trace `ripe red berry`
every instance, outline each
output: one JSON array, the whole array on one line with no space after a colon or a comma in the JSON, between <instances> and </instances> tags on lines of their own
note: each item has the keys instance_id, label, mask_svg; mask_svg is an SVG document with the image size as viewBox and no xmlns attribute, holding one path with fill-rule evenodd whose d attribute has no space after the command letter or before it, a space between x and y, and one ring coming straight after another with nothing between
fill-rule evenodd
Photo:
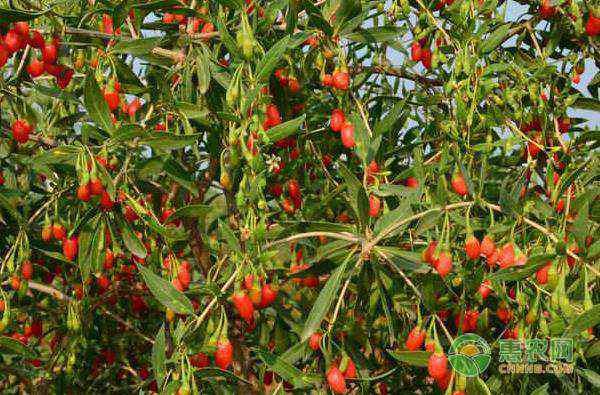
<instances>
[{"instance_id":1,"label":"ripe red berry","mask_svg":"<svg viewBox=\"0 0 600 395\"><path fill-rule=\"evenodd\" d=\"M442 353L433 353L429 358L428 363L428 372L430 376L437 380L441 380L447 373L447 357Z\"/></svg>"},{"instance_id":2,"label":"ripe red berry","mask_svg":"<svg viewBox=\"0 0 600 395\"><path fill-rule=\"evenodd\" d=\"M323 336L322 333L316 332L314 333L313 333L309 339L309 347L313 350L319 350L321 346L321 341Z\"/></svg>"},{"instance_id":3,"label":"ripe red berry","mask_svg":"<svg viewBox=\"0 0 600 395\"><path fill-rule=\"evenodd\" d=\"M114 253L109 249L108 248L105 252L105 255L103 263L103 267L105 270L109 270L113 268L114 260Z\"/></svg>"},{"instance_id":4,"label":"ripe red berry","mask_svg":"<svg viewBox=\"0 0 600 395\"><path fill-rule=\"evenodd\" d=\"M556 8L551 5L551 1L549 0L543 0L541 5L540 8L540 14L543 19L548 19L552 18L555 14L556 12Z\"/></svg>"},{"instance_id":5,"label":"ripe red berry","mask_svg":"<svg viewBox=\"0 0 600 395\"><path fill-rule=\"evenodd\" d=\"M108 192L107 191L103 191L103 192L100 199L100 204L103 209L108 210L113 209L111 208L115 205L111 198Z\"/></svg>"},{"instance_id":6,"label":"ripe red berry","mask_svg":"<svg viewBox=\"0 0 600 395\"><path fill-rule=\"evenodd\" d=\"M548 274L549 270L552 266L552 262L548 262L545 266L538 270L535 275L537 281L539 285L543 285L547 284L548 280Z\"/></svg>"},{"instance_id":7,"label":"ripe red berry","mask_svg":"<svg viewBox=\"0 0 600 395\"><path fill-rule=\"evenodd\" d=\"M100 195L104 192L104 188L102 182L97 178L92 177L89 185L91 194L95 196Z\"/></svg>"},{"instance_id":8,"label":"ripe red berry","mask_svg":"<svg viewBox=\"0 0 600 395\"><path fill-rule=\"evenodd\" d=\"M65 255L66 259L70 261L74 259L77 254L78 246L78 240L76 237L72 237L68 239L65 238L63 241L63 255Z\"/></svg>"},{"instance_id":9,"label":"ripe red berry","mask_svg":"<svg viewBox=\"0 0 600 395\"><path fill-rule=\"evenodd\" d=\"M11 128L12 132L13 139L17 141L17 142L21 144L26 143L29 139L29 135L32 130L32 126L28 124L28 122L24 120L19 119L14 122Z\"/></svg>"},{"instance_id":10,"label":"ripe red berry","mask_svg":"<svg viewBox=\"0 0 600 395\"><path fill-rule=\"evenodd\" d=\"M585 28L586 34L591 37L594 37L600 34L600 18L596 17L590 12L588 20L586 23Z\"/></svg>"},{"instance_id":11,"label":"ripe red berry","mask_svg":"<svg viewBox=\"0 0 600 395\"><path fill-rule=\"evenodd\" d=\"M491 286L491 281L486 279L486 280L483 281L478 290L483 300L484 300L488 297L492 290L490 286Z\"/></svg>"},{"instance_id":12,"label":"ripe red berry","mask_svg":"<svg viewBox=\"0 0 600 395\"><path fill-rule=\"evenodd\" d=\"M301 196L301 191L300 186L297 180L291 178L288 182L288 190L289 194L292 199L299 199Z\"/></svg>"},{"instance_id":13,"label":"ripe red berry","mask_svg":"<svg viewBox=\"0 0 600 395\"><path fill-rule=\"evenodd\" d=\"M297 79L292 77L288 79L288 86L292 94L295 94L299 92L301 87Z\"/></svg>"},{"instance_id":14,"label":"ripe red berry","mask_svg":"<svg viewBox=\"0 0 600 395\"><path fill-rule=\"evenodd\" d=\"M214 354L215 364L222 369L225 370L228 368L232 361L233 355L233 347L229 340L225 339L217 342L217 349Z\"/></svg>"},{"instance_id":15,"label":"ripe red berry","mask_svg":"<svg viewBox=\"0 0 600 395\"><path fill-rule=\"evenodd\" d=\"M496 249L495 244L491 237L489 235L485 235L483 239L480 246L481 254L482 254L488 258L494 253Z\"/></svg>"},{"instance_id":16,"label":"ripe red berry","mask_svg":"<svg viewBox=\"0 0 600 395\"><path fill-rule=\"evenodd\" d=\"M72 69L61 66L60 69L59 73L55 76L57 85L59 88L64 90L69 84L74 74L74 70Z\"/></svg>"},{"instance_id":17,"label":"ripe red berry","mask_svg":"<svg viewBox=\"0 0 600 395\"><path fill-rule=\"evenodd\" d=\"M29 43L33 48L42 49L45 43L44 39L40 32L36 30L33 30Z\"/></svg>"},{"instance_id":18,"label":"ripe red berry","mask_svg":"<svg viewBox=\"0 0 600 395\"><path fill-rule=\"evenodd\" d=\"M333 79L331 74L323 74L322 79L322 85L325 86L332 86L333 84Z\"/></svg>"},{"instance_id":19,"label":"ripe red berry","mask_svg":"<svg viewBox=\"0 0 600 395\"><path fill-rule=\"evenodd\" d=\"M34 269L32 263L28 260L27 260L23 262L21 270L22 277L27 280L29 280L32 278Z\"/></svg>"},{"instance_id":20,"label":"ripe red berry","mask_svg":"<svg viewBox=\"0 0 600 395\"><path fill-rule=\"evenodd\" d=\"M433 266L436 261L434 254L438 244L437 241L431 241L426 249L423 251L422 256L422 260L427 263Z\"/></svg>"},{"instance_id":21,"label":"ripe red berry","mask_svg":"<svg viewBox=\"0 0 600 395\"><path fill-rule=\"evenodd\" d=\"M52 230L54 238L58 240L62 240L66 235L66 230L64 226L62 224L58 223L54 223L52 227Z\"/></svg>"},{"instance_id":22,"label":"ripe red berry","mask_svg":"<svg viewBox=\"0 0 600 395\"><path fill-rule=\"evenodd\" d=\"M516 260L515 252L514 247L512 243L506 243L500 251L498 259L498 263L501 268L506 268L514 265Z\"/></svg>"},{"instance_id":23,"label":"ripe red berry","mask_svg":"<svg viewBox=\"0 0 600 395\"><path fill-rule=\"evenodd\" d=\"M410 176L412 177L408 177L405 181L405 185L410 188L418 188L419 184L418 180L414 177Z\"/></svg>"},{"instance_id":24,"label":"ripe red berry","mask_svg":"<svg viewBox=\"0 0 600 395\"><path fill-rule=\"evenodd\" d=\"M15 22L14 27L15 31L24 38L28 38L30 30L29 24L26 22L22 21L20 22Z\"/></svg>"},{"instance_id":25,"label":"ripe red berry","mask_svg":"<svg viewBox=\"0 0 600 395\"><path fill-rule=\"evenodd\" d=\"M205 354L201 352L195 354L190 357L190 364L195 367L198 368L204 368L209 366L210 362L209 357Z\"/></svg>"},{"instance_id":26,"label":"ripe red berry","mask_svg":"<svg viewBox=\"0 0 600 395\"><path fill-rule=\"evenodd\" d=\"M424 340L425 340L426 332L416 325L409 333L405 344L407 349L411 351L415 351L419 349L423 346Z\"/></svg>"},{"instance_id":27,"label":"ripe red berry","mask_svg":"<svg viewBox=\"0 0 600 395\"><path fill-rule=\"evenodd\" d=\"M19 277L15 275L11 279L11 285L12 289L16 291L20 289L21 285L21 281Z\"/></svg>"},{"instance_id":28,"label":"ripe red berry","mask_svg":"<svg viewBox=\"0 0 600 395\"><path fill-rule=\"evenodd\" d=\"M6 49L1 45L0 46L0 68L1 68L6 64L8 60L10 55Z\"/></svg>"},{"instance_id":29,"label":"ripe red berry","mask_svg":"<svg viewBox=\"0 0 600 395\"><path fill-rule=\"evenodd\" d=\"M480 257L480 243L478 239L474 236L473 235L468 238L467 239L465 243L465 252L469 259L474 260Z\"/></svg>"},{"instance_id":30,"label":"ripe red berry","mask_svg":"<svg viewBox=\"0 0 600 395\"><path fill-rule=\"evenodd\" d=\"M416 40L411 46L411 60L415 62L417 62L421 60L422 56L422 52L420 43Z\"/></svg>"},{"instance_id":31,"label":"ripe red berry","mask_svg":"<svg viewBox=\"0 0 600 395\"><path fill-rule=\"evenodd\" d=\"M380 199L376 196L375 195L371 195L369 199L369 216L373 218L377 217L379 214L381 203Z\"/></svg>"},{"instance_id":32,"label":"ripe red berry","mask_svg":"<svg viewBox=\"0 0 600 395\"><path fill-rule=\"evenodd\" d=\"M464 178L461 173L456 173L452 178L451 183L452 189L453 187L454 192L462 196L464 196L468 194L468 190L466 182Z\"/></svg>"},{"instance_id":33,"label":"ripe red berry","mask_svg":"<svg viewBox=\"0 0 600 395\"><path fill-rule=\"evenodd\" d=\"M341 136L342 144L347 148L352 148L355 146L354 131L354 127L351 123L347 122L342 126L341 132Z\"/></svg>"},{"instance_id":34,"label":"ripe red berry","mask_svg":"<svg viewBox=\"0 0 600 395\"><path fill-rule=\"evenodd\" d=\"M36 78L42 75L44 71L44 63L35 57L34 57L26 68L28 73L29 73L32 78Z\"/></svg>"},{"instance_id":35,"label":"ripe red berry","mask_svg":"<svg viewBox=\"0 0 600 395\"><path fill-rule=\"evenodd\" d=\"M432 66L432 54L429 48L423 48L421 51L421 62L424 67L428 70L430 70Z\"/></svg>"},{"instance_id":36,"label":"ripe red berry","mask_svg":"<svg viewBox=\"0 0 600 395\"><path fill-rule=\"evenodd\" d=\"M277 297L278 291L276 288L269 284L264 284L261 291L261 297L259 305L259 308L265 308L269 306L275 301Z\"/></svg>"},{"instance_id":37,"label":"ripe red berry","mask_svg":"<svg viewBox=\"0 0 600 395\"><path fill-rule=\"evenodd\" d=\"M346 369L343 372L345 378L348 379L352 379L356 378L356 367L352 360L353 359L348 358L347 363Z\"/></svg>"},{"instance_id":38,"label":"ripe red berry","mask_svg":"<svg viewBox=\"0 0 600 395\"><path fill-rule=\"evenodd\" d=\"M8 51L13 53L18 51L22 48L23 40L22 38L16 30L12 29L10 30L9 30L4 38L4 44L6 48Z\"/></svg>"},{"instance_id":39,"label":"ripe red berry","mask_svg":"<svg viewBox=\"0 0 600 395\"><path fill-rule=\"evenodd\" d=\"M254 306L251 300L248 295L245 291L241 291L236 293L232 297L232 302L238 313L242 319L249 323L253 320Z\"/></svg>"},{"instance_id":40,"label":"ripe red berry","mask_svg":"<svg viewBox=\"0 0 600 395\"><path fill-rule=\"evenodd\" d=\"M341 371L335 366L331 366L331 367L327 373L327 381L330 388L333 393L338 394L345 394L347 391L345 379Z\"/></svg>"},{"instance_id":41,"label":"ripe red berry","mask_svg":"<svg viewBox=\"0 0 600 395\"><path fill-rule=\"evenodd\" d=\"M334 109L331 114L330 122L330 126L333 132L340 132L345 122L346 121L344 112L340 109Z\"/></svg>"},{"instance_id":42,"label":"ripe red berry","mask_svg":"<svg viewBox=\"0 0 600 395\"><path fill-rule=\"evenodd\" d=\"M105 101L107 102L108 106L111 111L115 111L119 106L120 100L118 93L119 92L114 91L112 92L105 92L104 95Z\"/></svg>"},{"instance_id":43,"label":"ripe red berry","mask_svg":"<svg viewBox=\"0 0 600 395\"><path fill-rule=\"evenodd\" d=\"M437 261L435 267L439 274L442 278L446 276L452 269L453 265L450 254L445 252L441 252Z\"/></svg>"},{"instance_id":44,"label":"ripe red berry","mask_svg":"<svg viewBox=\"0 0 600 395\"><path fill-rule=\"evenodd\" d=\"M347 90L349 86L349 74L346 72L337 71L339 72L334 72L332 78L332 82L334 87L340 90Z\"/></svg>"},{"instance_id":45,"label":"ripe red berry","mask_svg":"<svg viewBox=\"0 0 600 395\"><path fill-rule=\"evenodd\" d=\"M91 193L89 183L83 183L82 185L81 183L77 190L77 195L78 199L84 202L88 202L89 201L91 197Z\"/></svg>"},{"instance_id":46,"label":"ripe red berry","mask_svg":"<svg viewBox=\"0 0 600 395\"><path fill-rule=\"evenodd\" d=\"M46 43L42 48L42 59L44 63L49 64L55 64L58 58L58 50L55 44L53 43Z\"/></svg>"}]
</instances>

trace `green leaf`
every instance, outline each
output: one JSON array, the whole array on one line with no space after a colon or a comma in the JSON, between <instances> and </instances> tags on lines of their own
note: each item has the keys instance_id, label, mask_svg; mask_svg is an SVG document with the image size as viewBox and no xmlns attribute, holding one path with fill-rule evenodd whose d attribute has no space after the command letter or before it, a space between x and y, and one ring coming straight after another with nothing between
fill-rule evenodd
<instances>
[{"instance_id":1,"label":"green leaf","mask_svg":"<svg viewBox=\"0 0 600 395\"><path fill-rule=\"evenodd\" d=\"M257 80L267 80L282 59L287 50L290 49L290 36L285 36L271 47L265 55L259 62L256 68L257 72Z\"/></svg>"},{"instance_id":2,"label":"green leaf","mask_svg":"<svg viewBox=\"0 0 600 395\"><path fill-rule=\"evenodd\" d=\"M550 261L556 256L553 254L544 254L535 256L529 259L524 267L511 267L499 270L488 277L491 281L513 281L522 279L530 276L546 265Z\"/></svg>"},{"instance_id":3,"label":"green leaf","mask_svg":"<svg viewBox=\"0 0 600 395\"><path fill-rule=\"evenodd\" d=\"M548 395L549 383L546 383L538 387L533 391L532 390L531 395Z\"/></svg>"},{"instance_id":4,"label":"green leaf","mask_svg":"<svg viewBox=\"0 0 600 395\"><path fill-rule=\"evenodd\" d=\"M151 52L153 48L160 46L162 38L158 37L151 37L149 38L143 38L131 40L122 40L117 42L112 48L111 52L117 54L130 54L135 56L138 55L145 55Z\"/></svg>"},{"instance_id":5,"label":"green leaf","mask_svg":"<svg viewBox=\"0 0 600 395\"><path fill-rule=\"evenodd\" d=\"M171 157L165 162L163 166L163 170L173 179L194 194L196 194L198 190L194 180L193 175L186 171L180 163Z\"/></svg>"},{"instance_id":6,"label":"green leaf","mask_svg":"<svg viewBox=\"0 0 600 395\"><path fill-rule=\"evenodd\" d=\"M177 314L193 314L194 310L192 303L183 293L179 291L168 281L154 274L150 269L138 264L138 267L143 277L146 284L151 292L159 302Z\"/></svg>"},{"instance_id":7,"label":"green leaf","mask_svg":"<svg viewBox=\"0 0 600 395\"><path fill-rule=\"evenodd\" d=\"M104 99L104 97L97 83L93 73L90 73L86 78L84 88L84 105L90 117L98 127L112 134L113 134L115 130L108 105Z\"/></svg>"},{"instance_id":8,"label":"green leaf","mask_svg":"<svg viewBox=\"0 0 600 395\"><path fill-rule=\"evenodd\" d=\"M175 105L178 111L179 111L186 117L190 119L205 119L209 113L208 109L197 104L179 101Z\"/></svg>"},{"instance_id":9,"label":"green leaf","mask_svg":"<svg viewBox=\"0 0 600 395\"><path fill-rule=\"evenodd\" d=\"M197 69L198 89L199 93L203 95L208 91L211 79L210 64L210 60L207 51L203 45L197 52L196 65Z\"/></svg>"},{"instance_id":10,"label":"green leaf","mask_svg":"<svg viewBox=\"0 0 600 395\"><path fill-rule=\"evenodd\" d=\"M8 337L4 336L0 336L0 349L5 350L6 353L10 354L14 354L23 356L29 359L34 359L38 357L38 354L28 347L19 341L15 339Z\"/></svg>"},{"instance_id":11,"label":"green leaf","mask_svg":"<svg viewBox=\"0 0 600 395\"><path fill-rule=\"evenodd\" d=\"M166 368L166 347L165 330L163 325L156 336L152 349L152 362L155 378L159 387L160 387L165 376Z\"/></svg>"},{"instance_id":12,"label":"green leaf","mask_svg":"<svg viewBox=\"0 0 600 395\"><path fill-rule=\"evenodd\" d=\"M572 107L574 108L593 111L600 112L600 101L596 99L592 98L583 97L579 97L573 104Z\"/></svg>"},{"instance_id":13,"label":"green leaf","mask_svg":"<svg viewBox=\"0 0 600 395\"><path fill-rule=\"evenodd\" d=\"M322 380L314 375L312 379L310 379L300 370L284 360L265 350L257 349L252 349L256 354L269 368L272 371L285 380L293 384L296 389L300 389L308 387L311 382L317 383Z\"/></svg>"},{"instance_id":14,"label":"green leaf","mask_svg":"<svg viewBox=\"0 0 600 395\"><path fill-rule=\"evenodd\" d=\"M143 145L147 145L154 149L167 151L179 149L194 145L201 138L201 134L183 135L178 135L162 132L158 135L141 139L139 143Z\"/></svg>"},{"instance_id":15,"label":"green leaf","mask_svg":"<svg viewBox=\"0 0 600 395\"><path fill-rule=\"evenodd\" d=\"M478 50L480 53L485 54L491 52L499 46L504 41L510 30L510 24L504 24L493 31L490 35L485 38L479 43Z\"/></svg>"},{"instance_id":16,"label":"green leaf","mask_svg":"<svg viewBox=\"0 0 600 395\"><path fill-rule=\"evenodd\" d=\"M200 204L196 204L194 205L190 205L182 207L178 209L171 215L170 219L185 218L194 218L201 217L209 213L213 209L211 206Z\"/></svg>"},{"instance_id":17,"label":"green leaf","mask_svg":"<svg viewBox=\"0 0 600 395\"><path fill-rule=\"evenodd\" d=\"M125 245L130 252L136 256L143 259L147 256L147 252L145 247L141 240L137 236L130 227L128 223L124 219L120 219L120 224L121 234Z\"/></svg>"},{"instance_id":18,"label":"green leaf","mask_svg":"<svg viewBox=\"0 0 600 395\"><path fill-rule=\"evenodd\" d=\"M281 360L290 364L294 364L299 360L305 355L307 346L306 342L297 342L287 350L279 357Z\"/></svg>"},{"instance_id":19,"label":"green leaf","mask_svg":"<svg viewBox=\"0 0 600 395\"><path fill-rule=\"evenodd\" d=\"M66 257L62 254L57 252L44 250L39 248L35 248L36 250L49 257L56 260L72 265L73 262L70 261L66 259Z\"/></svg>"},{"instance_id":20,"label":"green leaf","mask_svg":"<svg viewBox=\"0 0 600 395\"><path fill-rule=\"evenodd\" d=\"M334 270L327 282L319 294L307 318L302 332L301 341L303 342L309 339L312 334L319 328L323 319L329 310L335 298L339 296L338 293L348 260L347 258L343 263Z\"/></svg>"},{"instance_id":21,"label":"green leaf","mask_svg":"<svg viewBox=\"0 0 600 395\"><path fill-rule=\"evenodd\" d=\"M39 17L50 11L50 9L40 12L31 12L22 10L12 9L8 9L0 8L0 21L9 23L10 22L30 21Z\"/></svg>"},{"instance_id":22,"label":"green leaf","mask_svg":"<svg viewBox=\"0 0 600 395\"><path fill-rule=\"evenodd\" d=\"M266 135L269 139L269 143L274 143L287 137L297 132L297 131L304 122L307 114L303 114L296 118L282 123L270 129L266 133Z\"/></svg>"},{"instance_id":23,"label":"green leaf","mask_svg":"<svg viewBox=\"0 0 600 395\"><path fill-rule=\"evenodd\" d=\"M577 369L577 373L581 376L585 378L592 386L596 388L600 388L600 375L596 372L592 370L583 368L581 369Z\"/></svg>"},{"instance_id":24,"label":"green leaf","mask_svg":"<svg viewBox=\"0 0 600 395\"><path fill-rule=\"evenodd\" d=\"M210 379L206 381L214 383L216 377L221 377L230 381L237 382L242 382L251 385L253 384L249 382L242 377L237 375L232 372L227 370L223 370L215 367L208 367L206 368L198 369L194 371L194 374L200 378L198 379Z\"/></svg>"},{"instance_id":25,"label":"green leaf","mask_svg":"<svg viewBox=\"0 0 600 395\"><path fill-rule=\"evenodd\" d=\"M401 119L406 119L407 114L405 110L407 102L411 97L410 95L402 100L397 102L389 112L374 126L373 131L374 136L379 136L386 133L393 131L393 127L396 126L401 127L398 121Z\"/></svg>"},{"instance_id":26,"label":"green leaf","mask_svg":"<svg viewBox=\"0 0 600 395\"><path fill-rule=\"evenodd\" d=\"M241 247L239 242L232 230L226 222L219 220L219 233L222 238L226 241L229 246L233 251L237 252L241 251Z\"/></svg>"},{"instance_id":27,"label":"green leaf","mask_svg":"<svg viewBox=\"0 0 600 395\"><path fill-rule=\"evenodd\" d=\"M433 352L423 351L398 351L388 350L388 353L395 359L400 362L407 363L409 365L419 367L427 367L429 358Z\"/></svg>"},{"instance_id":28,"label":"green leaf","mask_svg":"<svg viewBox=\"0 0 600 395\"><path fill-rule=\"evenodd\" d=\"M590 309L579 315L572 320L570 325L569 325L564 333L564 337L574 336L588 329L594 327L600 323L600 304L596 304Z\"/></svg>"},{"instance_id":29,"label":"green leaf","mask_svg":"<svg viewBox=\"0 0 600 395\"><path fill-rule=\"evenodd\" d=\"M491 395L491 392L487 384L479 377L471 377L467 379L467 393L470 395Z\"/></svg>"},{"instance_id":30,"label":"green leaf","mask_svg":"<svg viewBox=\"0 0 600 395\"><path fill-rule=\"evenodd\" d=\"M409 199L403 199L400 203L398 207L393 210L387 212L378 219L375 225L374 229L374 233L376 236L382 231L390 226L394 223L401 220L411 216L412 215L412 211ZM387 235L386 238L394 236L403 227L399 227L393 232Z\"/></svg>"},{"instance_id":31,"label":"green leaf","mask_svg":"<svg viewBox=\"0 0 600 395\"><path fill-rule=\"evenodd\" d=\"M374 43L395 41L399 39L405 31L405 28L401 26L385 26L381 27L376 27L361 29L357 31L344 35L345 38L351 41L362 43Z\"/></svg>"}]
</instances>

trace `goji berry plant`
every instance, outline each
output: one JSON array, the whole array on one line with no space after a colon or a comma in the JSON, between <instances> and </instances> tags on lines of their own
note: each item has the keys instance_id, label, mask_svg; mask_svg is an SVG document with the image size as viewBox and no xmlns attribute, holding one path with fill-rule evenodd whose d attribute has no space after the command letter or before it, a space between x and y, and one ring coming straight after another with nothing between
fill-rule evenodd
<instances>
[{"instance_id":1,"label":"goji berry plant","mask_svg":"<svg viewBox=\"0 0 600 395\"><path fill-rule=\"evenodd\" d=\"M600 162L599 158L600 6L593 0L351 0L79 1L0 0L0 387L2 393L285 393L387 393L504 394L594 393L600 388L599 295ZM499 369L501 339L516 339L514 352L523 352L529 339L572 339L572 373L506 374ZM462 333L477 333L491 347L491 365L477 377L453 366L449 346Z\"/></svg>"}]
</instances>

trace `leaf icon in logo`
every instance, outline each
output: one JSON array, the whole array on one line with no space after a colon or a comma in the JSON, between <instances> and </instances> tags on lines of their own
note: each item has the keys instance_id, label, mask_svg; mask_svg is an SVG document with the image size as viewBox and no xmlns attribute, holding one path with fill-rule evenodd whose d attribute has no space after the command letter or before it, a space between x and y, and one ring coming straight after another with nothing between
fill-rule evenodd
<instances>
[{"instance_id":1,"label":"leaf icon in logo","mask_svg":"<svg viewBox=\"0 0 600 395\"><path fill-rule=\"evenodd\" d=\"M479 367L472 357L466 355L460 354L456 354L452 355L449 355L448 358L451 365L454 370L463 375L469 377L474 377L479 375L480 371Z\"/></svg>"}]
</instances>

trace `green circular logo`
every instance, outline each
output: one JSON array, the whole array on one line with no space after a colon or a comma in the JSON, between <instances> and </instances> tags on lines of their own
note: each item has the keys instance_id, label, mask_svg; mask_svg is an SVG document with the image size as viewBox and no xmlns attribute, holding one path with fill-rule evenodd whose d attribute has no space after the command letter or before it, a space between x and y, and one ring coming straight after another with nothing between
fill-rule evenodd
<instances>
[{"instance_id":1,"label":"green circular logo","mask_svg":"<svg viewBox=\"0 0 600 395\"><path fill-rule=\"evenodd\" d=\"M476 377L485 371L491 362L491 350L488 344L484 339L477 335L472 333L467 333L455 339L452 344L448 355L448 359L453 369L457 372L467 377Z\"/></svg>"}]
</instances>

